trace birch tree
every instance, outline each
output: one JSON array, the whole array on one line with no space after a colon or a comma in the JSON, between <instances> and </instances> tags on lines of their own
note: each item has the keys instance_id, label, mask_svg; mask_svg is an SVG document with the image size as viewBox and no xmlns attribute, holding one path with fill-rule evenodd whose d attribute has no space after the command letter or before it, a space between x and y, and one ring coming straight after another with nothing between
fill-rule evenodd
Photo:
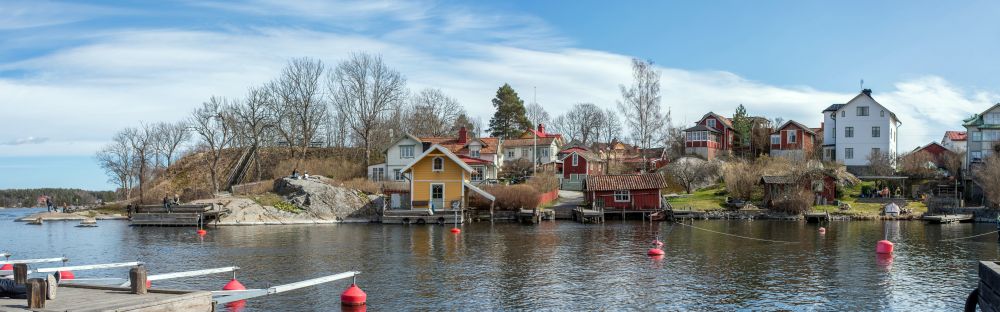
<instances>
[{"instance_id":1,"label":"birch tree","mask_svg":"<svg viewBox=\"0 0 1000 312\"><path fill-rule=\"evenodd\" d=\"M621 122L619 116L614 110L606 109L603 114L597 133L597 141L598 141L610 144L605 144L606 148L604 155L606 165L604 166L605 174L607 174L611 166L607 165L610 161L610 152L613 147L610 143L621 136L622 130Z\"/></svg>"},{"instance_id":2,"label":"birch tree","mask_svg":"<svg viewBox=\"0 0 1000 312\"><path fill-rule=\"evenodd\" d=\"M373 139L376 128L392 106L404 100L406 94L405 87L405 79L400 73L386 65L380 56L366 53L354 53L349 59L342 62L330 73L328 86L331 101L350 129L354 137L359 140L364 149L365 166L370 165Z\"/></svg>"},{"instance_id":3,"label":"birch tree","mask_svg":"<svg viewBox=\"0 0 1000 312\"><path fill-rule=\"evenodd\" d=\"M159 136L158 143L158 150L164 158L166 163L166 167L171 166L175 155L183 144L191 139L191 134L189 130L189 127L186 121L180 121L172 123L163 122L157 124L157 132Z\"/></svg>"},{"instance_id":4,"label":"birch tree","mask_svg":"<svg viewBox=\"0 0 1000 312\"><path fill-rule=\"evenodd\" d=\"M633 81L631 86L620 85L622 99L617 103L629 129L632 140L643 150L650 149L652 145L661 143L665 136L663 129L665 125L671 123L669 114L665 116L661 113L660 74L653 66L653 62L632 59ZM643 160L643 169L645 170L648 162L645 153L641 153Z\"/></svg>"},{"instance_id":5,"label":"birch tree","mask_svg":"<svg viewBox=\"0 0 1000 312\"><path fill-rule=\"evenodd\" d=\"M95 155L98 164L105 172L109 177L108 181L117 185L119 199L127 199L131 198L132 181L134 181L134 167L135 156L128 139L123 132L118 132L110 143L101 148Z\"/></svg>"},{"instance_id":6,"label":"birch tree","mask_svg":"<svg viewBox=\"0 0 1000 312\"><path fill-rule=\"evenodd\" d=\"M271 83L269 87L275 99L271 100L272 113L281 121L276 129L282 134L292 152L292 156L297 158L296 168L300 166L310 145L313 141L324 122L328 121L328 107L320 95L320 79L324 71L324 66L321 61L308 58L295 58L290 61L283 70L279 78Z\"/></svg>"},{"instance_id":7,"label":"birch tree","mask_svg":"<svg viewBox=\"0 0 1000 312\"><path fill-rule=\"evenodd\" d=\"M452 133L451 128L455 123L459 117L465 113L463 108L457 100L444 94L440 89L424 89L410 97L410 104L405 117L405 122L407 130L412 134L419 136L444 136Z\"/></svg>"},{"instance_id":8,"label":"birch tree","mask_svg":"<svg viewBox=\"0 0 1000 312\"><path fill-rule=\"evenodd\" d=\"M154 134L155 130L154 126L148 124L144 124L139 127L130 127L125 129L121 134L124 138L132 150L134 161L133 166L138 183L139 201L140 204L144 203L144 195L145 183L149 177L149 173L148 169L151 159L154 155L154 142L155 138Z\"/></svg>"},{"instance_id":9,"label":"birch tree","mask_svg":"<svg viewBox=\"0 0 1000 312\"><path fill-rule=\"evenodd\" d=\"M265 145L264 139L268 137L268 133L274 129L274 125L278 122L272 113L273 111L268 109L269 103L274 103L273 94L264 87L253 87L248 90L246 99L240 104L233 107L232 114L234 121L240 126L234 128L234 132L243 144L252 148L258 148ZM259 157L259 153L253 153L253 161L256 165L257 182L261 177L261 165Z\"/></svg>"},{"instance_id":10,"label":"birch tree","mask_svg":"<svg viewBox=\"0 0 1000 312\"><path fill-rule=\"evenodd\" d=\"M235 137L233 127L235 125L232 121L232 113L226 99L213 96L208 101L203 103L201 107L195 109L192 113L190 121L192 128L198 135L205 146L209 155L209 171L213 192L219 192L219 187L218 170L223 151L232 143Z\"/></svg>"}]
</instances>

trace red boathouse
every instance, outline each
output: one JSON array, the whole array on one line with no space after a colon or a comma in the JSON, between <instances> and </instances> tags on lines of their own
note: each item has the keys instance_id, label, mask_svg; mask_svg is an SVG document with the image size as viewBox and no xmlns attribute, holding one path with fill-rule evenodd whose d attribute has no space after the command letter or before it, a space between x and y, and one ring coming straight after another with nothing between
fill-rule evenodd
<instances>
[{"instance_id":1,"label":"red boathouse","mask_svg":"<svg viewBox=\"0 0 1000 312\"><path fill-rule=\"evenodd\" d=\"M665 180L660 174L654 173L641 174L601 175L589 175L586 180L586 191L585 195L589 205L596 208L634 210L658 210L662 205L661 189L665 186Z\"/></svg>"}]
</instances>

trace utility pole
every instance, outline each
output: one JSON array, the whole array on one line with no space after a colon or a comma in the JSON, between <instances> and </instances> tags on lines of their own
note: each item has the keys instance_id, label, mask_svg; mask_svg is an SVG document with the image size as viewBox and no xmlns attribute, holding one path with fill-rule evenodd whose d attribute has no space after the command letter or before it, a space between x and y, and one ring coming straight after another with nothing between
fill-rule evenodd
<instances>
[{"instance_id":1,"label":"utility pole","mask_svg":"<svg viewBox=\"0 0 1000 312\"><path fill-rule=\"evenodd\" d=\"M533 170L532 175L534 176L537 172L538 154L537 145L538 131L538 127L536 123L535 127L537 128L533 131L532 130L533 136ZM537 105L537 87L533 87L533 103ZM538 121L532 121L534 123Z\"/></svg>"}]
</instances>

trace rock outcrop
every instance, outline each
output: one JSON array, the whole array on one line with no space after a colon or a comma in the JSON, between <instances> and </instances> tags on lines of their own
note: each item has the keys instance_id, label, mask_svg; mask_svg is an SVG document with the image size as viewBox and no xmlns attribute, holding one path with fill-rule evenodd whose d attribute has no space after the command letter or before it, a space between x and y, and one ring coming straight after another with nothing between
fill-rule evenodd
<instances>
[{"instance_id":1,"label":"rock outcrop","mask_svg":"<svg viewBox=\"0 0 1000 312\"><path fill-rule=\"evenodd\" d=\"M229 211L218 221L217 225L259 225L282 224L312 224L346 222L369 222L377 218L375 198L354 190L330 185L321 177L314 177L307 180L284 178L275 181L274 191L290 203L303 209L295 212L283 210L270 206L262 206L250 198L235 197L195 201L199 203L212 203L220 205Z\"/></svg>"}]
</instances>

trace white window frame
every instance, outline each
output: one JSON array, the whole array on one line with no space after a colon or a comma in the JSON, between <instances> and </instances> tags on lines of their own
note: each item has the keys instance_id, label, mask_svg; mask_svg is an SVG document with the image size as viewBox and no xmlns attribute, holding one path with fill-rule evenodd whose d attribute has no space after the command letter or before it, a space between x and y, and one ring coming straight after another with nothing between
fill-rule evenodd
<instances>
[{"instance_id":1,"label":"white window frame","mask_svg":"<svg viewBox=\"0 0 1000 312\"><path fill-rule=\"evenodd\" d=\"M970 160L975 160L977 159L982 160L982 152L980 151L973 151L969 153Z\"/></svg>"},{"instance_id":2,"label":"white window frame","mask_svg":"<svg viewBox=\"0 0 1000 312\"><path fill-rule=\"evenodd\" d=\"M394 176L394 180L398 181L401 180L402 180L402 174L401 169L395 169L393 170Z\"/></svg>"},{"instance_id":3,"label":"white window frame","mask_svg":"<svg viewBox=\"0 0 1000 312\"><path fill-rule=\"evenodd\" d=\"M846 110L842 110L841 113L841 117L846 117Z\"/></svg>"},{"instance_id":4,"label":"white window frame","mask_svg":"<svg viewBox=\"0 0 1000 312\"><path fill-rule=\"evenodd\" d=\"M715 128L717 126L716 121L715 119L708 119L706 123L709 126L707 127Z\"/></svg>"},{"instance_id":5,"label":"white window frame","mask_svg":"<svg viewBox=\"0 0 1000 312\"><path fill-rule=\"evenodd\" d=\"M983 119L984 120L984 124L1000 124L1000 113L994 112L990 113L986 113Z\"/></svg>"},{"instance_id":6,"label":"white window frame","mask_svg":"<svg viewBox=\"0 0 1000 312\"><path fill-rule=\"evenodd\" d=\"M432 160L432 171L436 172L440 172L444 170L444 161L443 157L434 157ZM440 164L440 168L438 168L438 164Z\"/></svg>"},{"instance_id":7,"label":"white window frame","mask_svg":"<svg viewBox=\"0 0 1000 312\"><path fill-rule=\"evenodd\" d=\"M856 108L856 112L857 116L869 116L870 114L870 110L869 106L857 106Z\"/></svg>"},{"instance_id":8,"label":"white window frame","mask_svg":"<svg viewBox=\"0 0 1000 312\"><path fill-rule=\"evenodd\" d=\"M577 153L573 153L572 158L572 166L578 166L578 161L579 155Z\"/></svg>"},{"instance_id":9,"label":"white window frame","mask_svg":"<svg viewBox=\"0 0 1000 312\"><path fill-rule=\"evenodd\" d=\"M514 149L508 149L507 152L507 157L512 159L515 158L516 152L516 150Z\"/></svg>"},{"instance_id":10,"label":"white window frame","mask_svg":"<svg viewBox=\"0 0 1000 312\"><path fill-rule=\"evenodd\" d=\"M770 141L772 145L780 145L780 135L774 134L776 135L771 135Z\"/></svg>"},{"instance_id":11,"label":"white window frame","mask_svg":"<svg viewBox=\"0 0 1000 312\"><path fill-rule=\"evenodd\" d=\"M376 167L372 169L372 180L377 182L379 181L383 181L385 178L385 168L383 167Z\"/></svg>"},{"instance_id":12,"label":"white window frame","mask_svg":"<svg viewBox=\"0 0 1000 312\"><path fill-rule=\"evenodd\" d=\"M400 148L400 158L405 159L414 158L414 145L401 145Z\"/></svg>"},{"instance_id":13,"label":"white window frame","mask_svg":"<svg viewBox=\"0 0 1000 312\"><path fill-rule=\"evenodd\" d=\"M486 170L485 166L473 166L471 167L475 170L474 171L471 178L472 181L481 181L485 180L485 176Z\"/></svg>"},{"instance_id":14,"label":"white window frame","mask_svg":"<svg viewBox=\"0 0 1000 312\"><path fill-rule=\"evenodd\" d=\"M521 150L522 154L521 152L523 158L529 158L531 157L530 153L531 149L530 147L522 147Z\"/></svg>"},{"instance_id":15,"label":"white window frame","mask_svg":"<svg viewBox=\"0 0 1000 312\"><path fill-rule=\"evenodd\" d=\"M845 138L853 138L854 136L854 127L852 126L850 127L845 127Z\"/></svg>"},{"instance_id":16,"label":"white window frame","mask_svg":"<svg viewBox=\"0 0 1000 312\"><path fill-rule=\"evenodd\" d=\"M971 132L971 141L977 141L975 142L982 141L982 132L980 131L974 131L976 132Z\"/></svg>"},{"instance_id":17,"label":"white window frame","mask_svg":"<svg viewBox=\"0 0 1000 312\"><path fill-rule=\"evenodd\" d=\"M873 126L872 129L872 133L871 133L873 138L879 138L881 133L880 128L879 126Z\"/></svg>"},{"instance_id":18,"label":"white window frame","mask_svg":"<svg viewBox=\"0 0 1000 312\"><path fill-rule=\"evenodd\" d=\"M481 147L477 145L470 145L469 149L470 151L470 157L479 158L481 154L480 153Z\"/></svg>"},{"instance_id":19,"label":"white window frame","mask_svg":"<svg viewBox=\"0 0 1000 312\"><path fill-rule=\"evenodd\" d=\"M786 133L787 143L792 144L797 143L797 134L796 130L784 130Z\"/></svg>"},{"instance_id":20,"label":"white window frame","mask_svg":"<svg viewBox=\"0 0 1000 312\"><path fill-rule=\"evenodd\" d=\"M852 148L845 148L845 159L853 159L854 153L854 149Z\"/></svg>"},{"instance_id":21,"label":"white window frame","mask_svg":"<svg viewBox=\"0 0 1000 312\"><path fill-rule=\"evenodd\" d=\"M881 110L880 113L880 117L885 117L885 110Z\"/></svg>"},{"instance_id":22,"label":"white window frame","mask_svg":"<svg viewBox=\"0 0 1000 312\"><path fill-rule=\"evenodd\" d=\"M614 202L630 202L631 200L630 190L616 190L614 193Z\"/></svg>"}]
</instances>

